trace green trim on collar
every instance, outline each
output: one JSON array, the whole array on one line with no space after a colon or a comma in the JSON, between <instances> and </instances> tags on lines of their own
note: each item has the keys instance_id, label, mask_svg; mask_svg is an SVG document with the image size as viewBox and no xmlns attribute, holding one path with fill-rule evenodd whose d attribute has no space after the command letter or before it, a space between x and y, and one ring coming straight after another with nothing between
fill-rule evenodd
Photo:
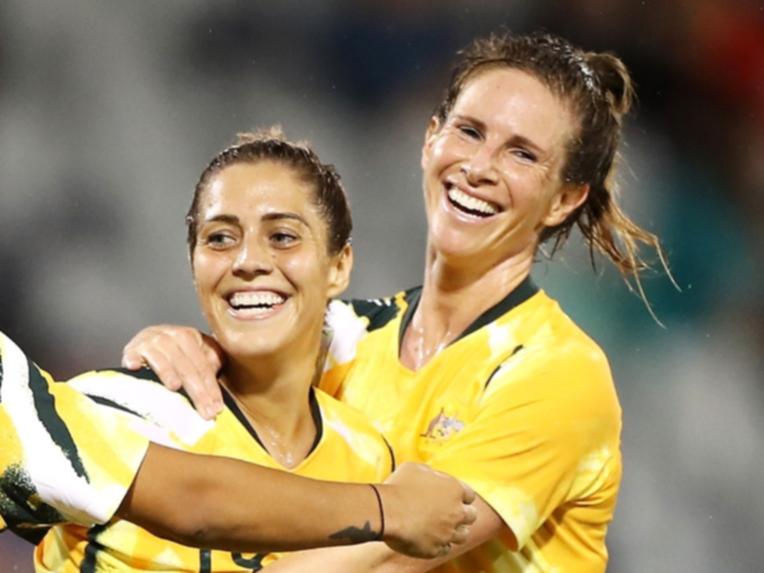
<instances>
[{"instance_id":1,"label":"green trim on collar","mask_svg":"<svg viewBox=\"0 0 764 573\"><path fill-rule=\"evenodd\" d=\"M529 275L504 298L495 305L484 312L459 335L451 344L458 341L492 322L529 299L540 291ZM405 292L404 297L408 305L399 327L399 353L404 334L410 323L421 299L422 287L420 286Z\"/></svg>"}]
</instances>

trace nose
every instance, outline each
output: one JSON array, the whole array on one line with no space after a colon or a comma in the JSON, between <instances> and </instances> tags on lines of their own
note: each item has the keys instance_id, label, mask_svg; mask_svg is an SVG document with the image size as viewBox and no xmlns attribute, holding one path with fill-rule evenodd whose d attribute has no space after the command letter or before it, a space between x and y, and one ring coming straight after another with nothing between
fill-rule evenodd
<instances>
[{"instance_id":1,"label":"nose","mask_svg":"<svg viewBox=\"0 0 764 573\"><path fill-rule=\"evenodd\" d=\"M254 239L242 243L233 264L232 268L234 275L249 278L259 275L272 273L273 269L272 255L267 247L262 245L260 241Z\"/></svg>"},{"instance_id":2,"label":"nose","mask_svg":"<svg viewBox=\"0 0 764 573\"><path fill-rule=\"evenodd\" d=\"M495 184L498 180L498 176L494 162L493 150L489 146L485 144L474 150L474 152L462 162L460 169L469 184L474 186Z\"/></svg>"}]
</instances>

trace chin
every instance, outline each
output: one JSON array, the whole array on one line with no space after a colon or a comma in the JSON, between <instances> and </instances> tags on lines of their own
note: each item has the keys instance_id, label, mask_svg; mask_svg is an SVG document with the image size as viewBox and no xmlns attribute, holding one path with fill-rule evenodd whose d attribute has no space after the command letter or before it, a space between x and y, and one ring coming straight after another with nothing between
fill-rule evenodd
<instances>
[{"instance_id":1,"label":"chin","mask_svg":"<svg viewBox=\"0 0 764 573\"><path fill-rule=\"evenodd\" d=\"M230 336L218 338L222 348L228 357L243 359L267 356L276 353L284 346L283 341L278 340L272 336L250 335L240 336Z\"/></svg>"},{"instance_id":2,"label":"chin","mask_svg":"<svg viewBox=\"0 0 764 573\"><path fill-rule=\"evenodd\" d=\"M429 250L435 254L437 258L441 258L454 261L474 258L481 256L481 249L471 244L470 238L461 233L449 232L438 234L433 233L430 237L428 242Z\"/></svg>"}]
</instances>

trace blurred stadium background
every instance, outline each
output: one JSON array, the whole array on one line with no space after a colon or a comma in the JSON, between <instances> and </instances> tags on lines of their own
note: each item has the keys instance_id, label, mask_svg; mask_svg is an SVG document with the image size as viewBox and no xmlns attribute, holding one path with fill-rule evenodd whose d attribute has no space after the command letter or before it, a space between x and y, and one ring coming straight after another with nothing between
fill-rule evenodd
<instances>
[{"instance_id":1,"label":"blurred stadium background","mask_svg":"<svg viewBox=\"0 0 764 573\"><path fill-rule=\"evenodd\" d=\"M764 207L764 4L756 0L630 1L593 0L441 2L403 0L246 2L185 0L123 2L3 0L0 11L0 327L58 377L118 362L122 345L143 325L160 322L200 323L186 262L183 218L197 176L210 157L239 131L280 122L290 137L311 139L323 158L339 166L354 205L357 264L351 294L384 295L420 281L425 231L420 195L418 153L429 114L445 85L448 62L458 46L502 23L519 32L544 27L591 49L616 51L633 70L641 102L628 127L621 181L624 202L637 219L663 237L682 293L674 291L665 276L656 273L645 286L665 329L656 325L640 301L609 270L592 273L585 254L573 241L556 262L540 262L534 275L605 348L612 362L624 412L625 476L610 540L611 572L762 571L764 521L764 450L757 441L764 435L762 214ZM0 572L31 572L31 547L7 533L0 537Z\"/></svg>"}]
</instances>

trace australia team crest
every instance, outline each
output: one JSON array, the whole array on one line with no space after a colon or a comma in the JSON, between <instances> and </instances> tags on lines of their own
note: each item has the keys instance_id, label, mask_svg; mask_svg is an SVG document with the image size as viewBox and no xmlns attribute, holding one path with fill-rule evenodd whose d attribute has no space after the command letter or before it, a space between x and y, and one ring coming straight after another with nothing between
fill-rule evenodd
<instances>
[{"instance_id":1,"label":"australia team crest","mask_svg":"<svg viewBox=\"0 0 764 573\"><path fill-rule=\"evenodd\" d=\"M463 429L466 424L455 416L450 416L445 413L445 408L441 408L440 412L430 421L426 431L419 436L437 440L444 440L449 438Z\"/></svg>"}]
</instances>

